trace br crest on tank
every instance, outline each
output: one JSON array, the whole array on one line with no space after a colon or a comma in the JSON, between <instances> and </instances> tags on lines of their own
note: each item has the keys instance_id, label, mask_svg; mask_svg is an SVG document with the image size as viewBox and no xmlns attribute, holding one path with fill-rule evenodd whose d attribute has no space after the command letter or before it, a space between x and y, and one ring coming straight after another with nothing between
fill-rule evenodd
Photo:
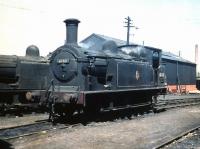
<instances>
[{"instance_id":1,"label":"br crest on tank","mask_svg":"<svg viewBox=\"0 0 200 149\"><path fill-rule=\"evenodd\" d=\"M77 41L79 20L75 19L68 19L63 22L66 24L66 41L64 45L57 48L51 55L49 59L50 61L50 71L49 80L51 80L50 86L46 92L42 92L42 96L46 98L50 106L50 116L53 120L58 115L72 115L76 111L83 111L87 113L92 113L107 109L126 107L147 107L151 108L153 100L160 94L164 94L166 91L165 82L162 78L164 74L163 66L161 66L161 50L154 48L142 46L130 45L117 46L114 41L108 41L104 43L104 45L97 50L92 50L78 45Z\"/></svg>"}]
</instances>

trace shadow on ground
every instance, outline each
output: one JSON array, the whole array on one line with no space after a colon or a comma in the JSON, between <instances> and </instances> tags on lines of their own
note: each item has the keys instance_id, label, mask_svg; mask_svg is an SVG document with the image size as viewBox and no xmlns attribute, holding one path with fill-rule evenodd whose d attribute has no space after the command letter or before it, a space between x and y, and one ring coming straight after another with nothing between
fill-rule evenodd
<instances>
[{"instance_id":1,"label":"shadow on ground","mask_svg":"<svg viewBox=\"0 0 200 149\"><path fill-rule=\"evenodd\" d=\"M14 147L12 146L13 145L3 140L0 140L0 149L14 149Z\"/></svg>"}]
</instances>

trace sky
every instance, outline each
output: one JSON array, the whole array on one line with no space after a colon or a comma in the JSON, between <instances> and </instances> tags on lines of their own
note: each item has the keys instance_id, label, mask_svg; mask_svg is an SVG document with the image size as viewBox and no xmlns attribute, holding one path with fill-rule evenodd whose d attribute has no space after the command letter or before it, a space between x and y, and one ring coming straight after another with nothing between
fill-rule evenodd
<instances>
[{"instance_id":1,"label":"sky","mask_svg":"<svg viewBox=\"0 0 200 149\"><path fill-rule=\"evenodd\" d=\"M138 44L142 44L144 40L145 45L163 49L164 51L168 51L178 55L180 50L181 57L194 62L195 44L200 45L200 0L0 0L0 54L5 55L24 55L27 47L33 44L38 46L40 50L40 54L44 56L53 51L58 47L64 44L66 32L65 25L63 21L68 18L76 18L80 20L78 35L78 40L79 42L93 33L100 34L124 40L126 40L125 18L128 16L133 20L133 24L140 28L138 29L131 28L130 37L130 41Z\"/></svg>"}]
</instances>

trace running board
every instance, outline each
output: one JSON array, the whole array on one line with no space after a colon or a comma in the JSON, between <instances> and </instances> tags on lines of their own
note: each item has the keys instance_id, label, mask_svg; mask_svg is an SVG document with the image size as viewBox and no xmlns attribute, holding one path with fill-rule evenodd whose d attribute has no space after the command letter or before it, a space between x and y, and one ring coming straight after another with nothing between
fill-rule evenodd
<instances>
[{"instance_id":1,"label":"running board","mask_svg":"<svg viewBox=\"0 0 200 149\"><path fill-rule=\"evenodd\" d=\"M121 110L129 108L137 108L151 105L153 103L149 102L147 102L145 103L132 105L128 105L124 106L116 107L102 108L103 111L110 111L113 110L111 111Z\"/></svg>"}]
</instances>

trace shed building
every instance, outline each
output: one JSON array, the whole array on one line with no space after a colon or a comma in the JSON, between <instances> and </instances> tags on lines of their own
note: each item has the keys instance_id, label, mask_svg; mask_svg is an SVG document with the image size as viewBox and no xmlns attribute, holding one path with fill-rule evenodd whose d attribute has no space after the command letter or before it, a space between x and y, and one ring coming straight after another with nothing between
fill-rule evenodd
<instances>
[{"instance_id":1,"label":"shed building","mask_svg":"<svg viewBox=\"0 0 200 149\"><path fill-rule=\"evenodd\" d=\"M196 90L196 64L184 59L169 52L162 51L162 61L165 66L165 70L167 79L168 87L169 92L187 92L191 91Z\"/></svg>"}]
</instances>

